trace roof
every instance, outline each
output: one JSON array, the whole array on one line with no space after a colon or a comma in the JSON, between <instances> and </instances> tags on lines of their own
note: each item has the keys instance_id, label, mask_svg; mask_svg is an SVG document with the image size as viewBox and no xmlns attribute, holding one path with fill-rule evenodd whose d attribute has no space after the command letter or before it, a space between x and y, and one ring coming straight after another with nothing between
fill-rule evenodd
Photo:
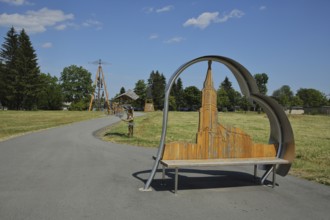
<instances>
[{"instance_id":1,"label":"roof","mask_svg":"<svg viewBox=\"0 0 330 220\"><path fill-rule=\"evenodd\" d=\"M122 99L126 99L128 98L134 100L138 99L139 97L135 92L129 89L128 91L124 93L119 95L116 97L114 98L116 99L120 98Z\"/></svg>"}]
</instances>

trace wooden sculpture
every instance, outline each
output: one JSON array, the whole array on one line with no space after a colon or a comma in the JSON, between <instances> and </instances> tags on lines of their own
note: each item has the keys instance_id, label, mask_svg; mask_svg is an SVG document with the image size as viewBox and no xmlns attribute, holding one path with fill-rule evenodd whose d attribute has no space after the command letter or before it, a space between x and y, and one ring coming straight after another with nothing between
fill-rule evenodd
<instances>
[{"instance_id":1,"label":"wooden sculpture","mask_svg":"<svg viewBox=\"0 0 330 220\"><path fill-rule=\"evenodd\" d=\"M213 159L228 158L246 158L269 157L276 157L276 150L277 146L273 144L266 144L254 143L249 135L243 132L241 129L232 127L225 127L218 122L217 99L217 94L214 88L213 83L211 65L212 61L208 61L208 68L202 92L202 105L199 112L199 127L196 136L196 143L173 142L165 144L164 154L162 159L165 160Z\"/></svg>"}]
</instances>

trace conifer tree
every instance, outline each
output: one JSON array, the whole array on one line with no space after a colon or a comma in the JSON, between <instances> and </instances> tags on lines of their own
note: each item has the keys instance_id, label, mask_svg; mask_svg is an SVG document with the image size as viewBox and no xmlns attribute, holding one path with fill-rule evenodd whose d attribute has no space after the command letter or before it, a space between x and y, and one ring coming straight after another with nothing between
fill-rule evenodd
<instances>
[{"instance_id":1,"label":"conifer tree","mask_svg":"<svg viewBox=\"0 0 330 220\"><path fill-rule=\"evenodd\" d=\"M37 108L37 96L40 89L40 72L39 67L37 63L37 57L35 51L32 46L32 44L29 37L23 29L20 33L18 38L18 42L17 61L16 60L19 81L18 86L16 89L16 96L17 102L21 108L28 110L35 109Z\"/></svg>"},{"instance_id":2,"label":"conifer tree","mask_svg":"<svg viewBox=\"0 0 330 220\"><path fill-rule=\"evenodd\" d=\"M142 109L144 106L146 100L147 90L147 85L146 85L144 80L138 80L135 85L134 91L139 97L138 99L133 102L135 107Z\"/></svg>"},{"instance_id":3,"label":"conifer tree","mask_svg":"<svg viewBox=\"0 0 330 220\"><path fill-rule=\"evenodd\" d=\"M2 84L0 91L0 96L2 104L10 109L15 109L17 110L22 109L31 110L32 108L36 108L38 89L40 86L40 73L37 61L37 57L33 48L29 37L23 29L18 35L13 26L7 33L1 48L0 55L1 62L2 64L0 72L0 77Z\"/></svg>"},{"instance_id":4,"label":"conifer tree","mask_svg":"<svg viewBox=\"0 0 330 220\"><path fill-rule=\"evenodd\" d=\"M7 32L6 38L5 36L0 53L0 60L1 64L0 71L0 100L3 106L5 106L11 109L15 108L14 101L15 86L17 83L17 75L16 62L17 58L18 40L18 35L13 27Z\"/></svg>"},{"instance_id":5,"label":"conifer tree","mask_svg":"<svg viewBox=\"0 0 330 220\"><path fill-rule=\"evenodd\" d=\"M218 108L223 109L234 110L235 106L239 105L239 104L241 97L240 93L234 90L234 89L232 86L232 84L228 78L229 77L225 77L225 79L221 84L217 91L218 101Z\"/></svg>"},{"instance_id":6,"label":"conifer tree","mask_svg":"<svg viewBox=\"0 0 330 220\"><path fill-rule=\"evenodd\" d=\"M170 94L171 98L172 96L172 100L170 103L170 109L176 110L180 110L181 109L185 106L184 95L184 91L182 82L181 78L178 78L176 82L173 83L172 88Z\"/></svg>"},{"instance_id":7,"label":"conifer tree","mask_svg":"<svg viewBox=\"0 0 330 220\"><path fill-rule=\"evenodd\" d=\"M151 91L154 105L155 109L161 110L162 109L163 109L164 104L165 88L166 84L166 80L165 76L157 71L156 72L152 71L148 80L149 87L151 84Z\"/></svg>"}]
</instances>

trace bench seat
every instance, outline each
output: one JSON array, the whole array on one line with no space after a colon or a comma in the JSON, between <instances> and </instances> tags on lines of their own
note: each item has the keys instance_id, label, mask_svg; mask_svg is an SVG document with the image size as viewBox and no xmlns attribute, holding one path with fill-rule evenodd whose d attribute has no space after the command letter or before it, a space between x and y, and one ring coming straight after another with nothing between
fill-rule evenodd
<instances>
[{"instance_id":1,"label":"bench seat","mask_svg":"<svg viewBox=\"0 0 330 220\"><path fill-rule=\"evenodd\" d=\"M211 159L205 159L183 160L160 160L160 162L163 166L163 173L162 178L165 179L165 168L175 168L175 186L174 193L177 194L178 184L178 176L179 168L186 167L201 167L222 166L245 165L254 165L254 175L256 178L257 165L271 165L273 166L272 170L273 174L273 188L275 185L276 165L281 164L289 164L290 161L274 157L262 157L258 158L233 158Z\"/></svg>"}]
</instances>

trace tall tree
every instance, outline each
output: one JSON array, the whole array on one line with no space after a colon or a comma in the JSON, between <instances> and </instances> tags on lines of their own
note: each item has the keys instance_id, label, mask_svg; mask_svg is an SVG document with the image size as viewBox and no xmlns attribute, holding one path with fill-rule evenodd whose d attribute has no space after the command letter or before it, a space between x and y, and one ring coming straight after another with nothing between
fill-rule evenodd
<instances>
[{"instance_id":1,"label":"tall tree","mask_svg":"<svg viewBox=\"0 0 330 220\"><path fill-rule=\"evenodd\" d=\"M39 109L48 110L58 110L62 109L62 105L63 101L62 92L61 86L57 77L55 76L51 76L49 73L47 74L42 73L40 77L41 77L41 83L42 85L39 93L38 94L38 107Z\"/></svg>"},{"instance_id":2,"label":"tall tree","mask_svg":"<svg viewBox=\"0 0 330 220\"><path fill-rule=\"evenodd\" d=\"M229 77L225 77L224 81L221 83L217 91L218 101L218 108L226 108L229 110L234 110L235 106L238 106L240 103L241 96L239 92L235 91L235 90L232 86L232 84L228 78Z\"/></svg>"},{"instance_id":3,"label":"tall tree","mask_svg":"<svg viewBox=\"0 0 330 220\"><path fill-rule=\"evenodd\" d=\"M266 73L258 73L254 75L254 77L260 93L266 95L268 90L267 88L268 76ZM261 114L261 108L259 104L257 102L256 104L256 108L259 114L260 112Z\"/></svg>"},{"instance_id":4,"label":"tall tree","mask_svg":"<svg viewBox=\"0 0 330 220\"><path fill-rule=\"evenodd\" d=\"M303 101L299 98L300 97L296 95L294 96L293 97L291 102L291 106L303 106Z\"/></svg>"},{"instance_id":5,"label":"tall tree","mask_svg":"<svg viewBox=\"0 0 330 220\"><path fill-rule=\"evenodd\" d=\"M187 107L191 110L197 110L201 105L201 91L195 86L189 86L184 89L184 97L186 101L186 107Z\"/></svg>"},{"instance_id":6,"label":"tall tree","mask_svg":"<svg viewBox=\"0 0 330 220\"><path fill-rule=\"evenodd\" d=\"M165 88L166 84L166 80L165 76L157 71L156 72L152 71L148 80L148 83L151 89L151 93L153 101L154 107L154 108L159 110L163 109L164 103Z\"/></svg>"},{"instance_id":7,"label":"tall tree","mask_svg":"<svg viewBox=\"0 0 330 220\"><path fill-rule=\"evenodd\" d=\"M249 110L252 106L251 102L248 100L246 96L243 96L240 101L240 106L245 112Z\"/></svg>"},{"instance_id":8,"label":"tall tree","mask_svg":"<svg viewBox=\"0 0 330 220\"><path fill-rule=\"evenodd\" d=\"M226 91L223 87L219 86L221 87L217 90L217 108L223 111L227 111L228 107L229 106L231 105L230 102L228 95Z\"/></svg>"},{"instance_id":9,"label":"tall tree","mask_svg":"<svg viewBox=\"0 0 330 220\"><path fill-rule=\"evenodd\" d=\"M268 79L269 79L267 74L265 73L258 73L254 75L254 77L256 81L258 88L260 92L261 93L265 95L266 95L268 90L267 87Z\"/></svg>"},{"instance_id":10,"label":"tall tree","mask_svg":"<svg viewBox=\"0 0 330 220\"><path fill-rule=\"evenodd\" d=\"M141 109L143 108L145 103L147 90L147 86L144 80L138 80L135 85L134 91L139 97L138 99L133 102L134 106L139 108Z\"/></svg>"},{"instance_id":11,"label":"tall tree","mask_svg":"<svg viewBox=\"0 0 330 220\"><path fill-rule=\"evenodd\" d=\"M120 94L118 95L124 94L126 91L124 87L121 87L120 92Z\"/></svg>"},{"instance_id":12,"label":"tall tree","mask_svg":"<svg viewBox=\"0 0 330 220\"><path fill-rule=\"evenodd\" d=\"M276 99L278 102L280 104L285 107L289 107L292 106L292 101L294 96L292 90L291 92L291 88L287 85L285 85L280 88L280 89L274 91L272 95L272 97Z\"/></svg>"},{"instance_id":13,"label":"tall tree","mask_svg":"<svg viewBox=\"0 0 330 220\"><path fill-rule=\"evenodd\" d=\"M4 66L0 60L0 109L4 107L4 105L5 107L7 103L6 96L6 90L5 75Z\"/></svg>"},{"instance_id":14,"label":"tall tree","mask_svg":"<svg viewBox=\"0 0 330 220\"><path fill-rule=\"evenodd\" d=\"M79 67L75 65L73 65L64 68L60 78L61 83L62 87L63 97L65 102L71 102L71 109L80 110L84 110L88 108L91 96L94 91L92 84L91 73L82 67Z\"/></svg>"},{"instance_id":15,"label":"tall tree","mask_svg":"<svg viewBox=\"0 0 330 220\"><path fill-rule=\"evenodd\" d=\"M175 91L174 98L175 96L176 105L177 109L180 109L185 106L184 93L183 84L181 78L178 78L175 86Z\"/></svg>"},{"instance_id":16,"label":"tall tree","mask_svg":"<svg viewBox=\"0 0 330 220\"><path fill-rule=\"evenodd\" d=\"M17 54L18 44L18 35L15 29L12 27L7 33L6 37L4 39L0 53L0 61L2 65L0 73L0 100L4 106L6 106L10 109L16 109L15 104L15 99L14 95L17 82L17 77L16 77L18 73L16 67Z\"/></svg>"},{"instance_id":17,"label":"tall tree","mask_svg":"<svg viewBox=\"0 0 330 220\"><path fill-rule=\"evenodd\" d=\"M327 100L325 94L324 94L319 91L315 89L310 89L302 88L298 90L296 95L303 101L303 106L306 107L319 107L327 104Z\"/></svg>"},{"instance_id":18,"label":"tall tree","mask_svg":"<svg viewBox=\"0 0 330 220\"><path fill-rule=\"evenodd\" d=\"M17 105L25 109L29 110L33 109L37 109L37 96L40 91L40 72L39 67L37 61L37 56L31 42L29 37L23 29L20 33L18 39L18 44L19 46L17 52L17 59L16 61L17 65L18 77L19 78L18 87L16 91L16 97Z\"/></svg>"},{"instance_id":19,"label":"tall tree","mask_svg":"<svg viewBox=\"0 0 330 220\"><path fill-rule=\"evenodd\" d=\"M177 88L176 82L174 82L171 89L170 93L169 102L169 110L175 110L173 111L177 110L176 95L175 96Z\"/></svg>"}]
</instances>

